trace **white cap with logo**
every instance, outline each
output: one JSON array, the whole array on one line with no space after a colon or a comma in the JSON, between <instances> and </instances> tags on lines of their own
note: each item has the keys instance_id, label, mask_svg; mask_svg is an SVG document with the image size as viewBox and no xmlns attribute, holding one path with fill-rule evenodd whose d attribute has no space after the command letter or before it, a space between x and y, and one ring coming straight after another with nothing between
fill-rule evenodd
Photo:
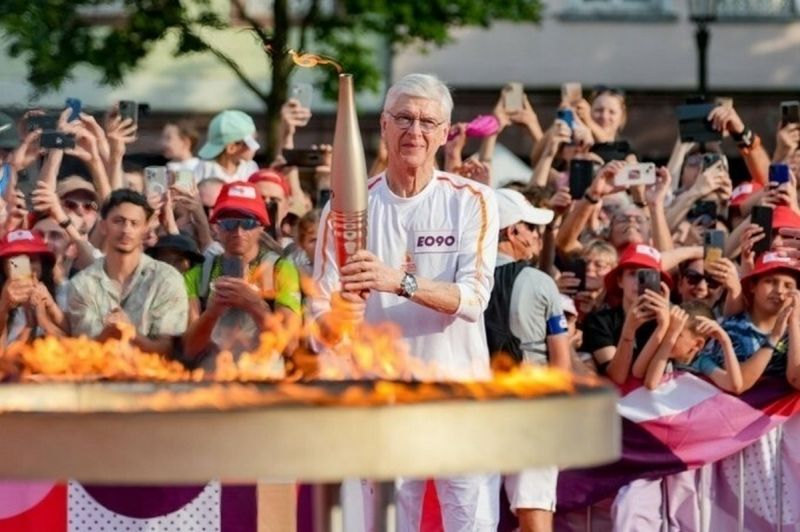
<instances>
[{"instance_id":1,"label":"white cap with logo","mask_svg":"<svg viewBox=\"0 0 800 532\"><path fill-rule=\"evenodd\" d=\"M503 188L495 191L498 206L499 216L499 225L500 229L508 227L520 222L524 222L536 225L545 225L551 223L554 217L554 212L548 209L536 208L519 192L513 189Z\"/></svg>"}]
</instances>

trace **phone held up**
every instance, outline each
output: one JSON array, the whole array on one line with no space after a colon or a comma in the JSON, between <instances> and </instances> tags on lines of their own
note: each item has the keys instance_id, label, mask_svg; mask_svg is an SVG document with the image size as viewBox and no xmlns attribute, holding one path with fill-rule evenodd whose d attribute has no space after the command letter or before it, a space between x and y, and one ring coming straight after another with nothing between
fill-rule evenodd
<instances>
[{"instance_id":1,"label":"phone held up","mask_svg":"<svg viewBox=\"0 0 800 532\"><path fill-rule=\"evenodd\" d=\"M227 277L244 279L244 262L241 257L224 255L223 254L221 264L222 276Z\"/></svg>"},{"instance_id":2,"label":"phone held up","mask_svg":"<svg viewBox=\"0 0 800 532\"><path fill-rule=\"evenodd\" d=\"M781 111L781 121L783 127L789 124L800 124L800 101L785 101L780 103Z\"/></svg>"},{"instance_id":3,"label":"phone held up","mask_svg":"<svg viewBox=\"0 0 800 532\"><path fill-rule=\"evenodd\" d=\"M505 111L510 112L520 111L523 107L523 97L524 97L522 84L518 82L509 82L503 90L503 104Z\"/></svg>"},{"instance_id":4,"label":"phone held up","mask_svg":"<svg viewBox=\"0 0 800 532\"><path fill-rule=\"evenodd\" d=\"M147 166L144 171L146 187L148 194L156 194L163 196L166 192L168 188L169 182L168 172L166 166Z\"/></svg>"},{"instance_id":5,"label":"phone held up","mask_svg":"<svg viewBox=\"0 0 800 532\"><path fill-rule=\"evenodd\" d=\"M637 277L638 293L639 295L643 295L647 289L657 293L661 293L661 276L659 271L652 269L639 269L636 273Z\"/></svg>"},{"instance_id":6,"label":"phone held up","mask_svg":"<svg viewBox=\"0 0 800 532\"><path fill-rule=\"evenodd\" d=\"M641 185L652 185L656 183L656 169L654 163L627 163L614 177L614 185L620 187L629 187Z\"/></svg>"},{"instance_id":7,"label":"phone held up","mask_svg":"<svg viewBox=\"0 0 800 532\"><path fill-rule=\"evenodd\" d=\"M138 124L139 105L136 101L123 100L118 102L118 108L119 116L121 120L131 119L133 124Z\"/></svg>"},{"instance_id":8,"label":"phone held up","mask_svg":"<svg viewBox=\"0 0 800 532\"><path fill-rule=\"evenodd\" d=\"M32 272L30 260L27 255L19 255L8 258L9 268L9 278L12 280L17 280L32 279Z\"/></svg>"},{"instance_id":9,"label":"phone held up","mask_svg":"<svg viewBox=\"0 0 800 532\"><path fill-rule=\"evenodd\" d=\"M707 230L704 235L704 261L705 269L712 263L723 258L725 242L725 232L722 230L715 230Z\"/></svg>"},{"instance_id":10,"label":"phone held up","mask_svg":"<svg viewBox=\"0 0 800 532\"><path fill-rule=\"evenodd\" d=\"M40 138L40 147L47 149L71 149L75 147L75 135L56 131L44 131Z\"/></svg>"},{"instance_id":11,"label":"phone held up","mask_svg":"<svg viewBox=\"0 0 800 532\"><path fill-rule=\"evenodd\" d=\"M569 187L572 199L582 199L586 191L591 185L594 174L594 165L593 161L585 159L571 159L569 169Z\"/></svg>"},{"instance_id":12,"label":"phone held up","mask_svg":"<svg viewBox=\"0 0 800 532\"><path fill-rule=\"evenodd\" d=\"M771 246L773 237L772 229L773 219L773 209L767 206L757 205L752 208L751 215L751 223L758 225L764 230L764 237L753 245L753 251L757 256L769 250Z\"/></svg>"},{"instance_id":13,"label":"phone held up","mask_svg":"<svg viewBox=\"0 0 800 532\"><path fill-rule=\"evenodd\" d=\"M775 188L785 184L790 182L790 170L788 165L784 163L770 163L768 175L769 177L769 188Z\"/></svg>"}]
</instances>

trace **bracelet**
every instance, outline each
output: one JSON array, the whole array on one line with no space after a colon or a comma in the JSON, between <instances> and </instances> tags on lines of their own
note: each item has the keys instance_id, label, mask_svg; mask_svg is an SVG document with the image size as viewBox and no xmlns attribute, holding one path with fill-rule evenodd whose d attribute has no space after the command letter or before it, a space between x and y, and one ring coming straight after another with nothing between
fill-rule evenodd
<instances>
[{"instance_id":1,"label":"bracelet","mask_svg":"<svg viewBox=\"0 0 800 532\"><path fill-rule=\"evenodd\" d=\"M68 228L72 223L72 222L71 218L67 217L66 219L58 223L59 226L64 229Z\"/></svg>"},{"instance_id":2,"label":"bracelet","mask_svg":"<svg viewBox=\"0 0 800 532\"><path fill-rule=\"evenodd\" d=\"M633 202L636 207L643 209L647 207L648 206L646 202L639 202L635 201Z\"/></svg>"},{"instance_id":3,"label":"bracelet","mask_svg":"<svg viewBox=\"0 0 800 532\"><path fill-rule=\"evenodd\" d=\"M736 143L739 148L748 148L752 146L754 142L754 136L753 131L748 128L746 128L739 134L732 133L731 136Z\"/></svg>"},{"instance_id":4,"label":"bracelet","mask_svg":"<svg viewBox=\"0 0 800 532\"><path fill-rule=\"evenodd\" d=\"M601 199L592 197L589 191L587 189L582 198L591 204L595 205L599 203Z\"/></svg>"},{"instance_id":5,"label":"bracelet","mask_svg":"<svg viewBox=\"0 0 800 532\"><path fill-rule=\"evenodd\" d=\"M773 351L777 349L777 345L775 344L768 337L766 338L765 338L764 342L761 347L763 348L766 347Z\"/></svg>"}]
</instances>

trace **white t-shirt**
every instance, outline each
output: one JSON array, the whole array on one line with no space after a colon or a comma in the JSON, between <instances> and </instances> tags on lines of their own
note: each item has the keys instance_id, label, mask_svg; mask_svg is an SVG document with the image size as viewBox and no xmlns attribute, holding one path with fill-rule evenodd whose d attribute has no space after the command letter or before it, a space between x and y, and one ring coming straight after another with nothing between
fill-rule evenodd
<instances>
[{"instance_id":1,"label":"white t-shirt","mask_svg":"<svg viewBox=\"0 0 800 532\"><path fill-rule=\"evenodd\" d=\"M186 171L196 172L199 165L200 165L201 161L198 157L193 157L184 161L171 161L166 164L167 169L173 172Z\"/></svg>"},{"instance_id":2,"label":"white t-shirt","mask_svg":"<svg viewBox=\"0 0 800 532\"><path fill-rule=\"evenodd\" d=\"M483 313L488 304L494 281L493 272L497 252L498 214L494 193L490 188L455 175L436 171L433 178L421 192L410 198L399 197L389 190L384 173L369 181L367 248L389 267L406 270L420 278L457 284L460 294L460 306L455 314L447 315L391 293L373 292L366 303L366 321L370 323L392 322L400 327L413 355L427 362L435 362L446 379L459 380L485 379L490 377L489 355L484 326ZM330 294L340 290L339 271L336 261L333 234L328 226L329 202L321 216L314 266L314 277L319 285L319 295L311 300L311 314L316 318L330 310Z\"/></svg>"},{"instance_id":3,"label":"white t-shirt","mask_svg":"<svg viewBox=\"0 0 800 532\"><path fill-rule=\"evenodd\" d=\"M194 170L195 176L195 181L198 183L203 180L209 178L217 178L221 179L227 183L238 181L246 181L255 172L259 169L257 164L253 161L241 161L233 175L227 173L216 161L210 160L201 160Z\"/></svg>"}]
</instances>

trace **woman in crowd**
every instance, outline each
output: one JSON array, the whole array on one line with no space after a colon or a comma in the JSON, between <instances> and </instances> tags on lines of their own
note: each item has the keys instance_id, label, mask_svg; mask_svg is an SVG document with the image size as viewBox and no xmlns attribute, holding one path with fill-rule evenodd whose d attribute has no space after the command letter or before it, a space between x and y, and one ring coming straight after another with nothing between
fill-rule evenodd
<instances>
[{"instance_id":1,"label":"woman in crowd","mask_svg":"<svg viewBox=\"0 0 800 532\"><path fill-rule=\"evenodd\" d=\"M194 154L198 146L199 140L199 134L197 130L190 122L184 121L174 123L167 123L162 130L161 139L161 148L163 156L167 159L167 168L173 172L177 172L182 170L194 172L200 160Z\"/></svg>"},{"instance_id":2,"label":"woman in crowd","mask_svg":"<svg viewBox=\"0 0 800 532\"><path fill-rule=\"evenodd\" d=\"M621 131L624 127L627 120L627 107L624 93L618 90L603 86L595 88L591 96L591 104L586 100L581 100L575 108L579 118L589 128L594 139L594 143L608 143L617 140Z\"/></svg>"},{"instance_id":3,"label":"woman in crowd","mask_svg":"<svg viewBox=\"0 0 800 532\"><path fill-rule=\"evenodd\" d=\"M65 327L64 313L56 302L56 293L53 271L55 257L39 234L26 230L17 230L7 233L0 241L0 285L3 289L0 293L0 341L4 347L15 341L26 342L33 338L45 335L63 336Z\"/></svg>"}]
</instances>

